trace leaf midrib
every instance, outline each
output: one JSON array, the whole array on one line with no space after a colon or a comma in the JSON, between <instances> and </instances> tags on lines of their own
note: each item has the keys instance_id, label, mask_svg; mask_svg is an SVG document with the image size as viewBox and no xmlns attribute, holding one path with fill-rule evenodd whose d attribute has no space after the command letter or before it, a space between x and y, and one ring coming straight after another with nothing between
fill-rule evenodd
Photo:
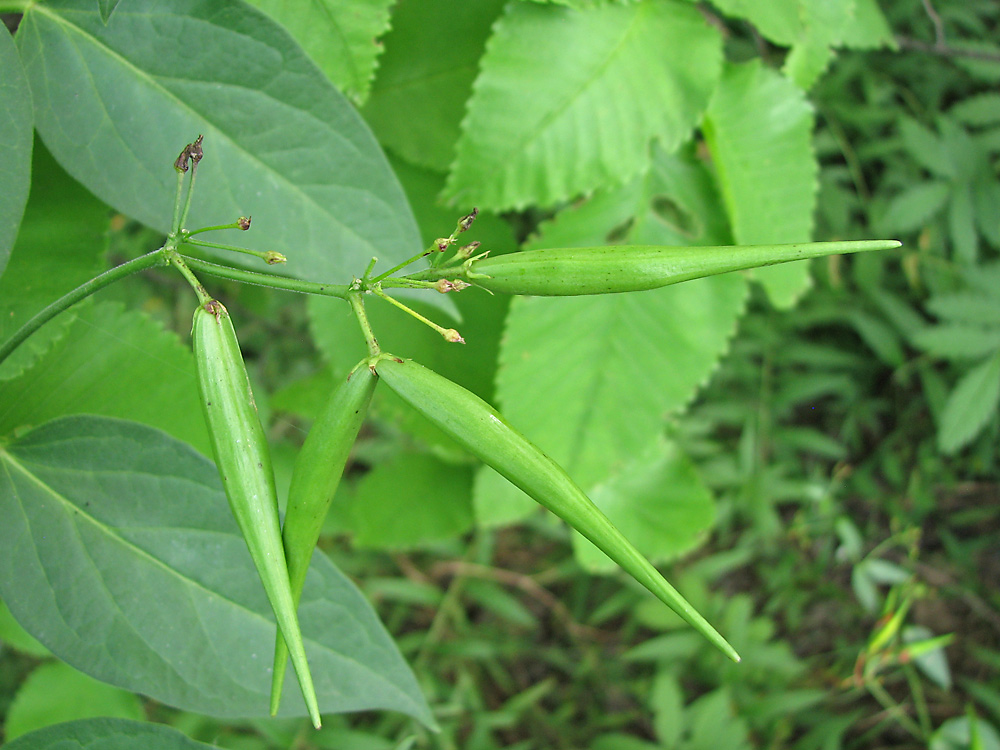
<instances>
[{"instance_id":1,"label":"leaf midrib","mask_svg":"<svg viewBox=\"0 0 1000 750\"><path fill-rule=\"evenodd\" d=\"M344 223L335 215L326 210L319 202L281 172L277 171L250 151L243 147L204 113L192 107L154 77L77 25L70 22L68 15L87 12L69 10L65 11L65 16L55 12L42 5L34 5L31 10L44 16L64 28L75 31L77 35L90 42L93 48L116 60L124 67L134 72L137 78L176 103L182 109L205 121L226 141L237 151L250 161L259 165L265 173L272 175L275 179L288 187L306 203L313 205L317 210L367 247L374 247L371 242L361 236L352 228ZM280 100L275 100L308 117L330 132L330 127L311 113ZM334 129L333 133L357 155L362 155L352 140ZM369 189L361 189L385 207L390 208L381 197ZM226 88L244 88L274 99L260 90L226 84ZM190 81L196 83L222 83L209 81ZM152 15L129 12L128 15ZM330 185L346 189L347 185ZM220 28L206 22L211 28ZM124 12L119 9L116 14L120 15Z\"/></svg>"},{"instance_id":2,"label":"leaf midrib","mask_svg":"<svg viewBox=\"0 0 1000 750\"><path fill-rule=\"evenodd\" d=\"M6 450L0 450L0 459L6 458L8 464L14 467L33 483L60 503L74 517L88 520L101 532L159 568L166 571L173 577L186 584L188 589L194 588L228 603L236 608L269 625L275 624L260 613L250 609L215 590L208 589L201 583L189 578L185 577L158 558L112 531L112 527L106 525L43 482L40 477L28 470L27 465ZM401 695L412 705L413 700L396 685L377 672L371 670L369 666L346 652L335 651L312 638L304 639L315 646L319 651L332 653L345 660L352 662ZM111 599L129 627L133 628L132 623L118 607L116 599ZM160 475L137 471L132 473L159 479L164 478ZM183 477L173 476L175 480L187 481ZM158 651L150 647L152 651L162 658ZM226 534L222 531L209 533ZM39 561L40 567L44 570L44 565ZM113 472L93 472L106 474ZM81 546L86 548L81 539ZM199 608L195 607L195 611L200 612Z\"/></svg>"}]
</instances>

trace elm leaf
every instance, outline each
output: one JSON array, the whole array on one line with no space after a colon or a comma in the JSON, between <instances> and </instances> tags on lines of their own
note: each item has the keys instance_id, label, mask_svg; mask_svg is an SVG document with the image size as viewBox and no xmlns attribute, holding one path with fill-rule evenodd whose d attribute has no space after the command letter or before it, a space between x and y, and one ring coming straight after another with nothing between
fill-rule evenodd
<instances>
[{"instance_id":1,"label":"elm leaf","mask_svg":"<svg viewBox=\"0 0 1000 750\"><path fill-rule=\"evenodd\" d=\"M686 140L708 102L721 62L721 37L691 5L670 0L649 0L629 5L607 4L581 10L529 3L509 3L487 46L445 193L448 201L500 210L534 204L547 206L604 185L613 185L635 176L649 165L649 142L655 139L669 152Z\"/></svg>"},{"instance_id":2,"label":"elm leaf","mask_svg":"<svg viewBox=\"0 0 1000 750\"><path fill-rule=\"evenodd\" d=\"M703 126L735 240L739 244L772 244L808 241L811 236L818 189L818 165L811 141L813 122L812 109L801 90L781 75L762 66L759 60L740 65L728 64L708 110ZM763 283L773 304L783 307L790 307L809 285L808 263L800 262L751 271L751 277Z\"/></svg>"},{"instance_id":3,"label":"elm leaf","mask_svg":"<svg viewBox=\"0 0 1000 750\"><path fill-rule=\"evenodd\" d=\"M315 0L305 3L288 0L249 0L251 4L263 11L285 27L330 80L344 93L357 102L363 102L367 96L375 71L381 48L378 38L388 29L391 0Z\"/></svg>"}]
</instances>

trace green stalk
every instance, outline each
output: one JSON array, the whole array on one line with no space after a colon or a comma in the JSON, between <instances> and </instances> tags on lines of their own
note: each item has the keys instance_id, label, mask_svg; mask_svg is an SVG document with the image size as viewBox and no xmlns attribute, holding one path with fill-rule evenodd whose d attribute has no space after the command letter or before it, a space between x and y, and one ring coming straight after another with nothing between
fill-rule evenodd
<instances>
[{"instance_id":1,"label":"green stalk","mask_svg":"<svg viewBox=\"0 0 1000 750\"><path fill-rule=\"evenodd\" d=\"M336 297L347 300L351 291L350 286L311 282L292 278L234 268L213 263L188 256L182 255L183 261L191 268L218 277L251 284L301 293Z\"/></svg>"},{"instance_id":2,"label":"green stalk","mask_svg":"<svg viewBox=\"0 0 1000 750\"><path fill-rule=\"evenodd\" d=\"M181 244L224 250L253 256L265 261L269 265L273 265L286 262L285 256L275 251L260 251L233 245L212 242L201 240L192 240L189 233Z\"/></svg>"},{"instance_id":3,"label":"green stalk","mask_svg":"<svg viewBox=\"0 0 1000 750\"><path fill-rule=\"evenodd\" d=\"M353 293L348 296L348 300L353 310L364 335L369 352L372 357L376 356L380 353L380 349L364 308L363 300L360 293Z\"/></svg>"},{"instance_id":4,"label":"green stalk","mask_svg":"<svg viewBox=\"0 0 1000 750\"><path fill-rule=\"evenodd\" d=\"M165 248L161 247L157 250L112 268L69 292L37 313L0 346L0 364L4 361L11 353L36 331L55 316L104 287L142 270L159 265L167 265L169 261L165 252Z\"/></svg>"}]
</instances>

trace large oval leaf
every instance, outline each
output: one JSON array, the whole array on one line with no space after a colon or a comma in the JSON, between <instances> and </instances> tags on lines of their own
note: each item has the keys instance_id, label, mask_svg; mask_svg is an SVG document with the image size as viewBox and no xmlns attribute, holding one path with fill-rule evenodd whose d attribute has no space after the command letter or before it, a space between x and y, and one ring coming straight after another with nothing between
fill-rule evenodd
<instances>
[{"instance_id":1,"label":"large oval leaf","mask_svg":"<svg viewBox=\"0 0 1000 750\"><path fill-rule=\"evenodd\" d=\"M0 594L18 621L56 655L94 677L181 708L224 717L267 715L275 627L268 602L230 512L213 465L186 445L142 424L80 415L49 422L0 450L0 547ZM321 554L314 556L300 607L301 623L322 712L339 712L380 708L402 711L430 723L430 713L408 668L362 594ZM289 680L282 706L283 714L304 715L304 707L294 680Z\"/></svg>"},{"instance_id":2,"label":"large oval leaf","mask_svg":"<svg viewBox=\"0 0 1000 750\"><path fill-rule=\"evenodd\" d=\"M37 128L59 162L105 202L159 230L168 231L176 185L173 163L184 144L204 133L206 155L198 170L198 187L189 227L217 224L253 214L252 245L282 252L290 258L285 272L318 280L343 282L359 272L373 255L396 263L419 251L417 229L401 189L368 127L285 30L262 13L236 0L123 1L105 26L93 0L62 0L32 6L20 26L18 41L33 94Z\"/></svg>"},{"instance_id":3,"label":"large oval leaf","mask_svg":"<svg viewBox=\"0 0 1000 750\"><path fill-rule=\"evenodd\" d=\"M67 722L35 731L5 745L6 750L90 750L98 747L102 750L133 750L138 747L147 750L205 750L211 746L191 740L170 727L121 719L100 718Z\"/></svg>"},{"instance_id":4,"label":"large oval leaf","mask_svg":"<svg viewBox=\"0 0 1000 750\"><path fill-rule=\"evenodd\" d=\"M28 196L30 183L33 133L31 94L15 47L9 33L0 30L0 70L4 71L0 84L0 183L4 186L0 193L0 275L4 270L15 239Z\"/></svg>"}]
</instances>

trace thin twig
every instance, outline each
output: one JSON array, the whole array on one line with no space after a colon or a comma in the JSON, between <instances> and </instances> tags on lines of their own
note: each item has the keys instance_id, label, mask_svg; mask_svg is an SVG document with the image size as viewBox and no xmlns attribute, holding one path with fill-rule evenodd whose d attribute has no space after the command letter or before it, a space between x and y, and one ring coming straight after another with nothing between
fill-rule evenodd
<instances>
[{"instance_id":1,"label":"thin twig","mask_svg":"<svg viewBox=\"0 0 1000 750\"><path fill-rule=\"evenodd\" d=\"M926 13L933 23L935 31L935 46L940 47L946 47L944 24L940 16L929 0L921 0Z\"/></svg>"},{"instance_id":2,"label":"thin twig","mask_svg":"<svg viewBox=\"0 0 1000 750\"><path fill-rule=\"evenodd\" d=\"M977 50L956 48L946 44L933 44L908 37L900 36L895 39L900 48L914 50L945 57L962 57L992 62L1000 62L1000 53Z\"/></svg>"}]
</instances>

